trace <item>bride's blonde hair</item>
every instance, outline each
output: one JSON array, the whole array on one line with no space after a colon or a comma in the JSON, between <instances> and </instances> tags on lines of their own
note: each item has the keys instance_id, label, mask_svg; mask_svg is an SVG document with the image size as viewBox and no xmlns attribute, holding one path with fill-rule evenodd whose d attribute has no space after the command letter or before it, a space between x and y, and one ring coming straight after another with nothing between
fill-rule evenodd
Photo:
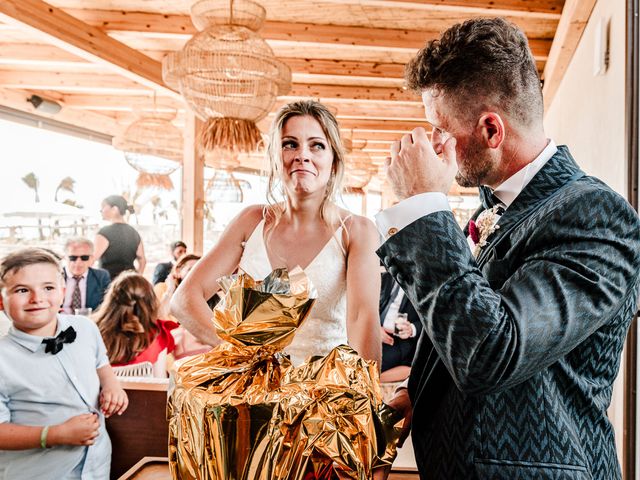
<instances>
[{"instance_id":1,"label":"bride's blonde hair","mask_svg":"<svg viewBox=\"0 0 640 480\"><path fill-rule=\"evenodd\" d=\"M271 127L267 151L270 167L268 178L267 198L268 204L265 208L265 217L270 216L274 220L269 229L273 229L290 207L290 203L282 183L283 168L282 151L282 133L285 123L294 116L309 116L315 119L320 125L331 147L333 158L331 173L320 209L321 218L330 228L343 222L339 217L336 202L342 192L344 173L345 152L337 120L324 104L311 100L292 102L284 106L277 112ZM285 198L284 202L278 201L279 195Z\"/></svg>"}]
</instances>

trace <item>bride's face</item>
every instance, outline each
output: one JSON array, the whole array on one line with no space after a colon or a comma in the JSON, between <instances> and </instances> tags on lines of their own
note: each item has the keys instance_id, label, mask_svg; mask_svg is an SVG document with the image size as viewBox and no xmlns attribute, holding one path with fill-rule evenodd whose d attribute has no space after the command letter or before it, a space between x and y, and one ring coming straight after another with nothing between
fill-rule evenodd
<instances>
[{"instance_id":1,"label":"bride's face","mask_svg":"<svg viewBox=\"0 0 640 480\"><path fill-rule=\"evenodd\" d=\"M327 185L331 176L334 157L331 146L325 135L319 122L311 116L295 116L287 120L283 127L282 136L283 179L285 187L290 194L308 194L326 190Z\"/></svg>"}]
</instances>

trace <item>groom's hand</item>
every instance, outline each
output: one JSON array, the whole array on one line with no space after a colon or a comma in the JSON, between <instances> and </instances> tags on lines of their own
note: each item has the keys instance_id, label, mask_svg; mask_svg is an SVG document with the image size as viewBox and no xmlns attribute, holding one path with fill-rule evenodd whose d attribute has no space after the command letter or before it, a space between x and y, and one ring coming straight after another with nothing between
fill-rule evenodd
<instances>
[{"instance_id":1,"label":"groom's hand","mask_svg":"<svg viewBox=\"0 0 640 480\"><path fill-rule=\"evenodd\" d=\"M441 192L446 195L449 191L457 171L456 154L456 139L451 137L442 145L437 145L437 152L433 147L424 128L418 126L409 134L404 135L401 140L393 143L391 147L391 156L386 158L387 174L396 197L400 200L425 192Z\"/></svg>"},{"instance_id":2,"label":"groom's hand","mask_svg":"<svg viewBox=\"0 0 640 480\"><path fill-rule=\"evenodd\" d=\"M402 447L410 432L412 416L412 407L407 388L402 388L397 391L395 395L390 401L388 405L402 414L404 420L401 433L398 444L398 447Z\"/></svg>"}]
</instances>

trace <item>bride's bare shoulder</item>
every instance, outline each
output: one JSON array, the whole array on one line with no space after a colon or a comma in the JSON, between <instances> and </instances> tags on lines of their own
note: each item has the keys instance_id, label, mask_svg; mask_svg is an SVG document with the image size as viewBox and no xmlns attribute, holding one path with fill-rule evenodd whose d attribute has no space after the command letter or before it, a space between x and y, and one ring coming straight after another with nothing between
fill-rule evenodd
<instances>
[{"instance_id":1,"label":"bride's bare shoulder","mask_svg":"<svg viewBox=\"0 0 640 480\"><path fill-rule=\"evenodd\" d=\"M245 208L232 220L226 229L241 232L243 237L251 233L263 218L265 207L266 206L258 204L259 205L252 205Z\"/></svg>"},{"instance_id":2,"label":"bride's bare shoulder","mask_svg":"<svg viewBox=\"0 0 640 480\"><path fill-rule=\"evenodd\" d=\"M339 209L339 215L342 222L348 231L352 234L363 233L361 234L375 232L376 228L373 222L368 218L361 215L358 215L344 209Z\"/></svg>"}]
</instances>

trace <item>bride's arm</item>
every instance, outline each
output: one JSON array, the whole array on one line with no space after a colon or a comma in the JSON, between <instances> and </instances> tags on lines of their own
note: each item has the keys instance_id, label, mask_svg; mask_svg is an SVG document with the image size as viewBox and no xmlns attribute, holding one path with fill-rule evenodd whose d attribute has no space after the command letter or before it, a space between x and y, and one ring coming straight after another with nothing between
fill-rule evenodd
<instances>
[{"instance_id":1,"label":"bride's arm","mask_svg":"<svg viewBox=\"0 0 640 480\"><path fill-rule=\"evenodd\" d=\"M377 361L379 369L381 364L381 346L379 313L380 275L379 260L375 253L378 243L378 233L373 223L366 218L353 216L349 224L349 231L347 261L347 331L349 343L363 358Z\"/></svg>"},{"instance_id":2,"label":"bride's arm","mask_svg":"<svg viewBox=\"0 0 640 480\"><path fill-rule=\"evenodd\" d=\"M207 304L207 299L211 298L220 288L217 282L218 278L233 273L239 264L243 251L242 243L246 240L262 217L262 206L256 205L247 208L231 221L216 244L191 270L175 292L171 301L171 312L180 323L201 342L214 346L220 343L220 338L216 335L211 321L212 313Z\"/></svg>"}]
</instances>

